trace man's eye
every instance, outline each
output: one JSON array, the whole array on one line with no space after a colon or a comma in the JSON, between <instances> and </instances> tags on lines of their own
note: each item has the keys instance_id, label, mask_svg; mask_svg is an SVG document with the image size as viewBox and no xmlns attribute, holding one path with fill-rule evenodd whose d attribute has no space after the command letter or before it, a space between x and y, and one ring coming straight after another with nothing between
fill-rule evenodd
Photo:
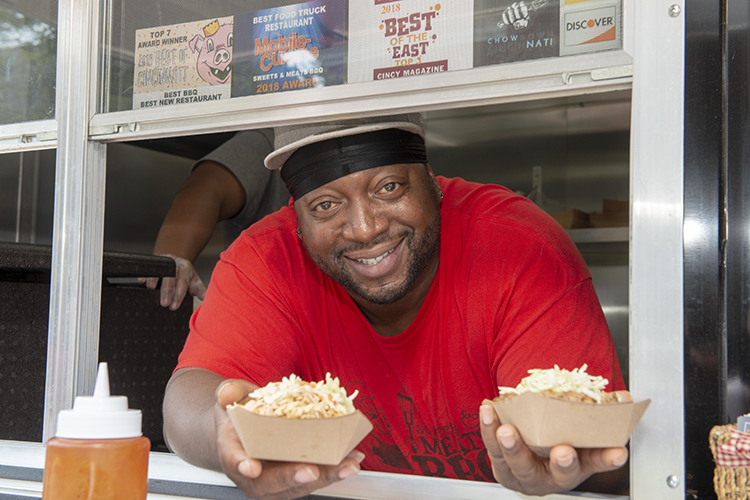
<instances>
[{"instance_id":1,"label":"man's eye","mask_svg":"<svg viewBox=\"0 0 750 500\"><path fill-rule=\"evenodd\" d=\"M332 208L332 204L329 200L324 202L320 203L314 207L314 210L319 211L326 211L331 209Z\"/></svg>"},{"instance_id":2,"label":"man's eye","mask_svg":"<svg viewBox=\"0 0 750 500\"><path fill-rule=\"evenodd\" d=\"M381 187L381 192L386 193L393 193L397 191L401 185L397 182L391 182L386 184Z\"/></svg>"}]
</instances>

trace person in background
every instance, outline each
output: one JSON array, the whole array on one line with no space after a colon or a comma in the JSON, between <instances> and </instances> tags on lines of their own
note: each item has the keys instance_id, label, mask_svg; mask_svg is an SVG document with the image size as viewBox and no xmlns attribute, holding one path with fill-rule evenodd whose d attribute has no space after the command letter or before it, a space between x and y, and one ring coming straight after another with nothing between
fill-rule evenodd
<instances>
[{"instance_id":1,"label":"person in background","mask_svg":"<svg viewBox=\"0 0 750 500\"><path fill-rule=\"evenodd\" d=\"M173 310L178 309L187 293L203 300L207 288L196 271L193 264L211 238L218 223L224 221L226 242L230 243L247 227L289 203L289 192L277 172L266 169L262 161L273 149L273 131L269 129L261 129L240 132L216 149L196 162L190 174L177 194L162 224L152 253L173 258L176 264L176 278L162 278L160 304ZM150 289L155 289L158 285L159 278L139 278Z\"/></svg>"},{"instance_id":2,"label":"person in background","mask_svg":"<svg viewBox=\"0 0 750 500\"><path fill-rule=\"evenodd\" d=\"M532 202L502 187L435 176L427 160L424 123L417 114L277 128L274 152L265 159L266 167L279 170L293 198L293 206L285 207L246 230L220 257L203 303L192 316L190 333L164 396L165 439L171 450L194 465L224 472L249 498L296 498L358 473L359 469L480 481L496 481L512 489L535 495L571 490L589 479L599 480L605 471L616 471L604 489L620 493L627 483L627 448L585 449L557 446L541 457L528 448L514 427L500 424L492 407L481 403L496 396L499 386L516 386L530 369L558 366L570 370L588 363L589 373L608 378L611 391L625 389L611 337L584 261L565 231ZM309 381L323 380L328 372L339 378L349 394L359 391L353 405L371 419L374 429L341 463L333 466L262 461L247 457L225 409L259 387L293 374Z\"/></svg>"}]
</instances>

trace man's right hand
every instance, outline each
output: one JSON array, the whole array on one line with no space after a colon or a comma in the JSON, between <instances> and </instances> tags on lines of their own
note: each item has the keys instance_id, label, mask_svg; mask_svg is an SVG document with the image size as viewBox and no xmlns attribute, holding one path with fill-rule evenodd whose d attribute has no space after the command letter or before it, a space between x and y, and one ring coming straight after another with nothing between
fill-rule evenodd
<instances>
[{"instance_id":1,"label":"man's right hand","mask_svg":"<svg viewBox=\"0 0 750 500\"><path fill-rule=\"evenodd\" d=\"M298 498L343 479L353 476L359 472L361 462L364 458L364 454L357 450L353 451L336 466L326 466L310 464L263 461L251 458L247 456L231 421L226 413L226 406L241 400L256 387L243 380L228 380L217 386L217 403L215 407L216 435L216 447L223 471L247 497L261 500Z\"/></svg>"},{"instance_id":2,"label":"man's right hand","mask_svg":"<svg viewBox=\"0 0 750 500\"><path fill-rule=\"evenodd\" d=\"M205 299L206 288L192 264L189 260L170 254L162 254L162 256L170 257L175 261L176 267L176 277L163 277L160 296L160 304L164 307L168 307L173 311L178 309L188 292L193 296L197 297L201 300ZM150 289L155 289L158 284L158 278L139 278L139 282L146 285Z\"/></svg>"}]
</instances>

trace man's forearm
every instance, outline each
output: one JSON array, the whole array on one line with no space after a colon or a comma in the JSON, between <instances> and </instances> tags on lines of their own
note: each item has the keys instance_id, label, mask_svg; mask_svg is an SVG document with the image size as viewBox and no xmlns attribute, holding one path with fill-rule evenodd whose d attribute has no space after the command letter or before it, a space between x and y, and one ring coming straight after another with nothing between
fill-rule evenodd
<instances>
[{"instance_id":1,"label":"man's forearm","mask_svg":"<svg viewBox=\"0 0 750 500\"><path fill-rule=\"evenodd\" d=\"M164 436L168 447L186 461L200 467L220 471L221 469L216 449L216 426L215 421L216 389L224 379L215 373L195 368L185 368L177 371L170 380L166 389L163 409L164 417Z\"/></svg>"}]
</instances>

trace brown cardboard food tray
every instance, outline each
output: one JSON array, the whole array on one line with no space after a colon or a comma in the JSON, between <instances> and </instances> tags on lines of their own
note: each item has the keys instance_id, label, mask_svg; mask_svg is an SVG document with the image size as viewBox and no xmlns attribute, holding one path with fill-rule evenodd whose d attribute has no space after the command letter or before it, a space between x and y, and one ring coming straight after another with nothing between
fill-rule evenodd
<instances>
[{"instance_id":1,"label":"brown cardboard food tray","mask_svg":"<svg viewBox=\"0 0 750 500\"><path fill-rule=\"evenodd\" d=\"M249 457L258 459L310 463L325 465L336 465L351 452L372 429L372 425L365 415L358 411L339 417L312 419L296 419L259 415L239 407L228 407L227 412L236 429L245 450Z\"/></svg>"},{"instance_id":2,"label":"brown cardboard food tray","mask_svg":"<svg viewBox=\"0 0 750 500\"><path fill-rule=\"evenodd\" d=\"M563 211L556 212L549 214L565 229L574 229L591 227L589 219L589 214L577 209L570 209Z\"/></svg>"},{"instance_id":3,"label":"brown cardboard food tray","mask_svg":"<svg viewBox=\"0 0 750 500\"><path fill-rule=\"evenodd\" d=\"M611 403L600 404L577 402L546 397L532 392L527 392L505 400L484 401L493 406L501 423L516 426L526 445L538 447L550 447L562 444L567 444L576 448L624 447L651 401Z\"/></svg>"},{"instance_id":4,"label":"brown cardboard food tray","mask_svg":"<svg viewBox=\"0 0 750 500\"><path fill-rule=\"evenodd\" d=\"M626 210L622 212L596 213L596 212L589 214L589 221L592 227L596 228L609 227L625 227L629 225L629 214Z\"/></svg>"},{"instance_id":5,"label":"brown cardboard food tray","mask_svg":"<svg viewBox=\"0 0 750 500\"><path fill-rule=\"evenodd\" d=\"M629 212L629 201L621 199L602 199L602 212L606 214L606 213L610 213Z\"/></svg>"}]
</instances>

